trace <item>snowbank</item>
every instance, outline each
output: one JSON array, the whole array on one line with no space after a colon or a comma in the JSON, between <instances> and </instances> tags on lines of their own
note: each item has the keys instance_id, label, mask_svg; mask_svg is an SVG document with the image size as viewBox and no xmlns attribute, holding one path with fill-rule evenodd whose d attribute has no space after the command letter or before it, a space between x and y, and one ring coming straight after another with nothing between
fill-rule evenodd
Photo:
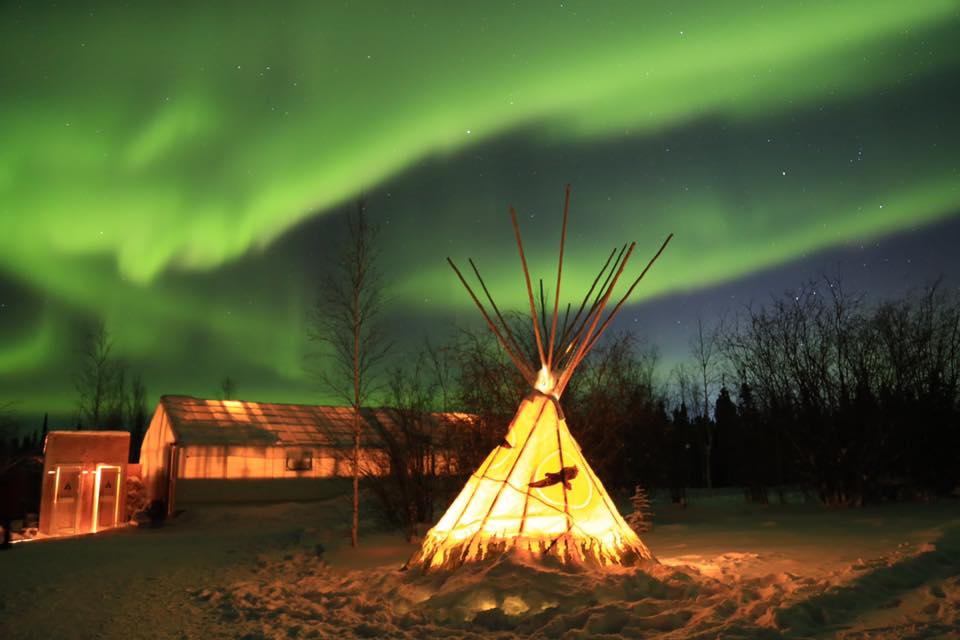
<instances>
[{"instance_id":1,"label":"snowbank","mask_svg":"<svg viewBox=\"0 0 960 640\"><path fill-rule=\"evenodd\" d=\"M713 557L692 556L699 562L685 565L683 556L637 569L611 571L604 574L574 573L506 560L464 567L451 573L421 574L397 571L397 565L359 570L336 568L308 553L264 563L254 577L214 591L198 594L229 619L244 623L264 637L418 638L439 637L476 638L486 637L619 638L806 637L819 634L853 637L943 637L960 629L960 520L928 532L930 541L918 545L908 542L880 557L835 567L820 577L762 570L779 565L778 557L732 552Z\"/></svg>"},{"instance_id":2,"label":"snowbank","mask_svg":"<svg viewBox=\"0 0 960 640\"><path fill-rule=\"evenodd\" d=\"M658 504L654 530L643 536L660 563L598 576L505 561L424 576L398 570L415 549L394 532L366 533L358 550L349 548L349 505L334 501L323 503L206 507L188 512L161 529L125 529L87 537L20 544L0 556L0 638L256 638L325 637L584 638L846 637L857 638L956 638L960 617L960 526L956 504L919 504L836 510L798 504L763 507L723 501L696 503L685 509Z\"/></svg>"}]
</instances>

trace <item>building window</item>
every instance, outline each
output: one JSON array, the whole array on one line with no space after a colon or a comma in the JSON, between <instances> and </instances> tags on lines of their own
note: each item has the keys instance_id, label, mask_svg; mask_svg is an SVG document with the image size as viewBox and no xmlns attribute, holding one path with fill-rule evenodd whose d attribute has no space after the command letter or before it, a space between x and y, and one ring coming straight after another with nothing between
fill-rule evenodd
<instances>
[{"instance_id":1,"label":"building window","mask_svg":"<svg viewBox=\"0 0 960 640\"><path fill-rule=\"evenodd\" d=\"M304 471L311 470L313 460L312 455L312 451L308 450L292 449L287 451L286 460L286 469L292 471Z\"/></svg>"}]
</instances>

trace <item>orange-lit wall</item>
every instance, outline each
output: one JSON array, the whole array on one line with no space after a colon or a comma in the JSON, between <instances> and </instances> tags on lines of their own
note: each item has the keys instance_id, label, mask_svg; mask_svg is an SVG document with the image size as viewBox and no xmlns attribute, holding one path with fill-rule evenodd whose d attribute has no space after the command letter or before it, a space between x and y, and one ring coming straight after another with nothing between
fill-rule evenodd
<instances>
[{"instance_id":1,"label":"orange-lit wall","mask_svg":"<svg viewBox=\"0 0 960 640\"><path fill-rule=\"evenodd\" d=\"M157 408L142 442L140 454L140 476L146 489L148 500L166 499L168 478L167 471L167 458L169 454L169 447L174 443L174 436L166 413L161 405Z\"/></svg>"},{"instance_id":2,"label":"orange-lit wall","mask_svg":"<svg viewBox=\"0 0 960 640\"><path fill-rule=\"evenodd\" d=\"M165 500L172 511L176 501L203 495L205 502L220 489L197 489L199 481L210 481L212 487L223 487L213 481L236 480L285 480L294 481L351 477L351 449L334 450L318 446L288 446L281 444L269 446L257 446L177 444L175 434L162 404L156 410L142 444L140 456L140 476L144 483L149 500ZM380 450L366 449L361 451L360 467L363 475L384 475L390 470L387 456ZM305 494L302 486L287 485L278 482L272 491L276 499L297 499ZM241 500L244 486L250 486L252 499L263 499L264 491L262 484L244 483L231 488L229 499L224 493L224 499ZM288 461L309 456L311 463L308 469L290 468ZM190 492L179 492L177 486L182 480L184 488L190 487ZM171 482L171 464L176 471Z\"/></svg>"},{"instance_id":3,"label":"orange-lit wall","mask_svg":"<svg viewBox=\"0 0 960 640\"><path fill-rule=\"evenodd\" d=\"M188 479L256 479L279 478L321 478L346 477L351 475L350 451L344 451L334 453L323 447L289 447L283 446L257 447L194 445L179 448L177 478ZM388 469L388 463L380 452L362 450L360 464L363 475L383 475ZM288 468L288 456L301 457L301 453L309 453L312 463L309 469L301 470Z\"/></svg>"}]
</instances>

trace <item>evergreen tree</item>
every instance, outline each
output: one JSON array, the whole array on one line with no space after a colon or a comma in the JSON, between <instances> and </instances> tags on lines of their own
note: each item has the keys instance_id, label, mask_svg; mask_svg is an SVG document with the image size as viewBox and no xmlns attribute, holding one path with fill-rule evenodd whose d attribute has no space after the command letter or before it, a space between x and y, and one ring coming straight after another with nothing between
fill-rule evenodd
<instances>
[{"instance_id":1,"label":"evergreen tree","mask_svg":"<svg viewBox=\"0 0 960 640\"><path fill-rule=\"evenodd\" d=\"M746 382L742 382L739 391L738 415L743 434L740 458L737 462L737 467L742 474L741 481L746 488L748 501L768 504L767 490L770 474L768 470L770 458L773 452L769 450L768 444L771 439L768 434L763 432L760 422L760 414L755 404L752 387Z\"/></svg>"},{"instance_id":2,"label":"evergreen tree","mask_svg":"<svg viewBox=\"0 0 960 640\"><path fill-rule=\"evenodd\" d=\"M715 404L714 414L715 420L714 449L714 466L715 484L723 486L730 486L740 483L739 472L739 465L735 462L739 457L737 449L742 446L742 436L737 408L730 396L729 391L724 384L721 388Z\"/></svg>"},{"instance_id":3,"label":"evergreen tree","mask_svg":"<svg viewBox=\"0 0 960 640\"><path fill-rule=\"evenodd\" d=\"M690 452L691 448L689 438L691 427L686 405L682 401L679 406L673 410L672 420L670 432L670 457L671 461L670 476L671 498L674 503L686 506L686 499L685 490L689 483L690 473Z\"/></svg>"},{"instance_id":4,"label":"evergreen tree","mask_svg":"<svg viewBox=\"0 0 960 640\"><path fill-rule=\"evenodd\" d=\"M633 508L632 512L626 516L625 520L630 527L638 534L652 530L653 526L653 517L651 503L650 499L646 491L638 484L631 499Z\"/></svg>"},{"instance_id":5,"label":"evergreen tree","mask_svg":"<svg viewBox=\"0 0 960 640\"><path fill-rule=\"evenodd\" d=\"M127 412L127 419L131 432L129 456L128 460L131 464L138 462L140 449L148 421L146 403L146 389L141 373L136 373L132 376L129 390Z\"/></svg>"}]
</instances>

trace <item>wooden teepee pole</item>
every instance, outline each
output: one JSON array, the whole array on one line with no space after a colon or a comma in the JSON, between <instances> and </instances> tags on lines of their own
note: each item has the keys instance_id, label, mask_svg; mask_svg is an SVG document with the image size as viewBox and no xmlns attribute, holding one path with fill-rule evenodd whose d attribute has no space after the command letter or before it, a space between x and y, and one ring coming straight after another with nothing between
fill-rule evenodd
<instances>
[{"instance_id":1,"label":"wooden teepee pole","mask_svg":"<svg viewBox=\"0 0 960 640\"><path fill-rule=\"evenodd\" d=\"M519 355L515 353L492 321L484 308L470 286L452 260L448 257L447 262L456 273L461 282L468 292L489 326L504 348L517 368L531 386L535 385L536 379L529 367L522 359Z\"/></svg>"},{"instance_id":2,"label":"wooden teepee pole","mask_svg":"<svg viewBox=\"0 0 960 640\"><path fill-rule=\"evenodd\" d=\"M559 341L562 355L571 347L574 340L568 340L569 334L576 326L586 306L586 304L604 273L617 252L615 247L611 252L602 268L601 268L583 299L572 321L568 326L565 319L564 329L561 333L561 337ZM601 293L606 284L606 280L601 288ZM619 256L614 264L615 266L619 260ZM574 331L575 336L580 331ZM626 244L621 251L625 250Z\"/></svg>"},{"instance_id":3,"label":"wooden teepee pole","mask_svg":"<svg viewBox=\"0 0 960 640\"><path fill-rule=\"evenodd\" d=\"M568 356L560 368L565 368L576 353L575 349L588 326L600 309L601 303L605 304L605 298L609 295L616 280L611 281L616 273L619 278L618 270L622 270L626 260L624 255L628 245L624 244L598 291L594 300L579 326L568 341L564 354Z\"/></svg>"},{"instance_id":4,"label":"wooden teepee pole","mask_svg":"<svg viewBox=\"0 0 960 640\"><path fill-rule=\"evenodd\" d=\"M541 365L545 364L543 345L539 325L534 297L528 269L522 244L521 236L516 214L515 210L511 205L510 212L515 234L529 298L531 317Z\"/></svg>"},{"instance_id":5,"label":"wooden teepee pole","mask_svg":"<svg viewBox=\"0 0 960 640\"><path fill-rule=\"evenodd\" d=\"M555 298L549 342L547 361L547 366L548 370L552 370L556 334L558 317L564 251L568 217L570 198L570 185L567 183L565 191L565 199L562 226Z\"/></svg>"},{"instance_id":6,"label":"wooden teepee pole","mask_svg":"<svg viewBox=\"0 0 960 640\"><path fill-rule=\"evenodd\" d=\"M542 334L545 339L549 332L547 325L547 317L545 295L543 283L543 279L539 278L539 291L540 313L540 317Z\"/></svg>"},{"instance_id":7,"label":"wooden teepee pole","mask_svg":"<svg viewBox=\"0 0 960 640\"><path fill-rule=\"evenodd\" d=\"M492 307L504 330L505 335L515 352L522 355L523 351L515 339L509 326L492 297L478 269L472 259L467 259L488 300Z\"/></svg>"},{"instance_id":8,"label":"wooden teepee pole","mask_svg":"<svg viewBox=\"0 0 960 640\"><path fill-rule=\"evenodd\" d=\"M663 252L673 237L671 232L667 237L655 255L650 260L639 276L634 281L603 323L587 347L586 351L590 351L600 338L613 319L636 287Z\"/></svg>"},{"instance_id":9,"label":"wooden teepee pole","mask_svg":"<svg viewBox=\"0 0 960 640\"><path fill-rule=\"evenodd\" d=\"M582 339L574 357L569 362L564 369L561 379L556 388L558 396L562 393L571 376L574 369L578 366L585 354L587 345L591 338L609 298L616 284L632 254L635 247L636 243L632 242L618 269L600 303L599 307L593 315L593 319L586 334Z\"/></svg>"},{"instance_id":10,"label":"wooden teepee pole","mask_svg":"<svg viewBox=\"0 0 960 640\"><path fill-rule=\"evenodd\" d=\"M570 316L571 307L571 303L568 302L567 304L563 322L560 328L561 339L558 343L562 346L563 343L562 336L566 334L567 327Z\"/></svg>"}]
</instances>

